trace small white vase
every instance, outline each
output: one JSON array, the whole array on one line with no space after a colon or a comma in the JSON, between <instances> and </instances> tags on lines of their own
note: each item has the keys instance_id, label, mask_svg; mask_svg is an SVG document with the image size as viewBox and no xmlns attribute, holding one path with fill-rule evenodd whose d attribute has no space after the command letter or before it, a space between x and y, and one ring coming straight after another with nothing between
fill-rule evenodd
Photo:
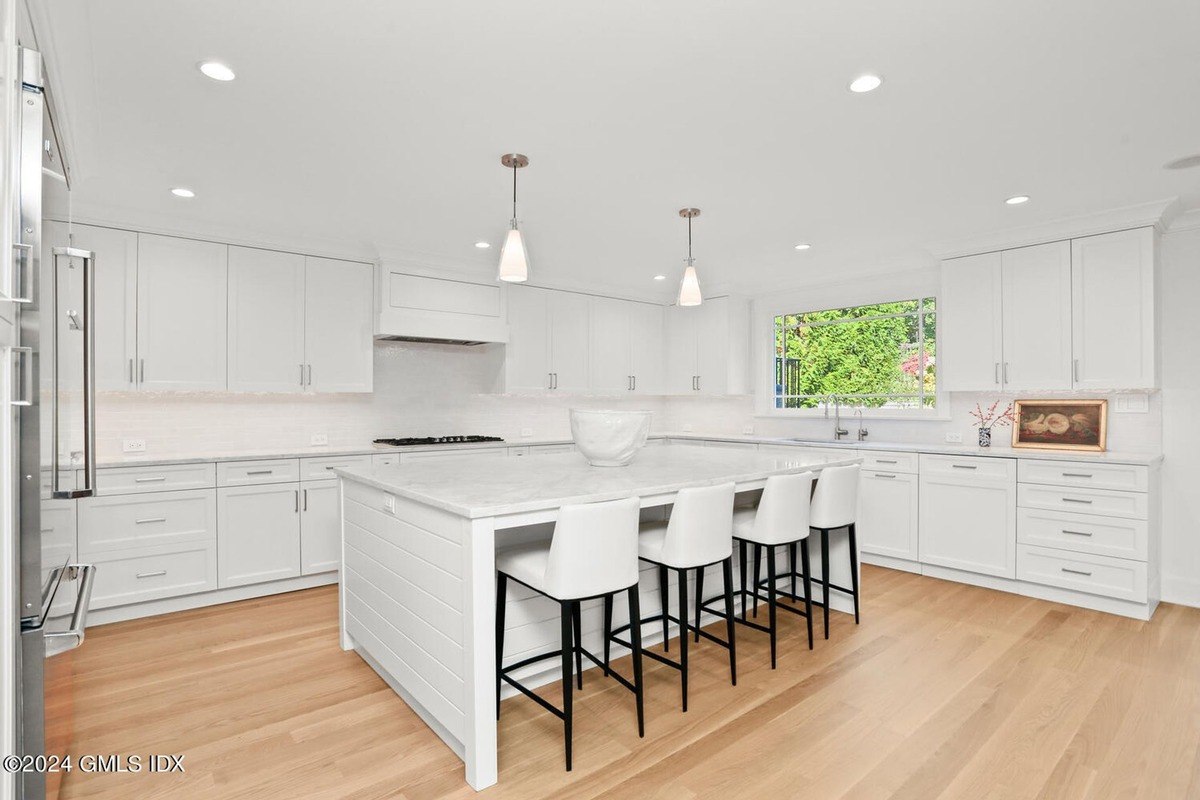
<instances>
[{"instance_id":1,"label":"small white vase","mask_svg":"<svg viewBox=\"0 0 1200 800\"><path fill-rule=\"evenodd\" d=\"M650 428L652 411L627 411L570 409L569 414L573 440L590 465L607 467L626 466L631 463L639 449L645 445Z\"/></svg>"}]
</instances>

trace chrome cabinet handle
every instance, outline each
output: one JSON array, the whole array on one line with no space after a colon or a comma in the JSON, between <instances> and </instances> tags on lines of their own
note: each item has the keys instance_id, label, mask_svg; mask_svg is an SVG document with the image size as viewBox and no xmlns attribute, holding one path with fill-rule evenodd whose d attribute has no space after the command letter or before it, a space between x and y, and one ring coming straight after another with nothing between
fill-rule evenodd
<instances>
[{"instance_id":1,"label":"chrome cabinet handle","mask_svg":"<svg viewBox=\"0 0 1200 800\"><path fill-rule=\"evenodd\" d=\"M879 473L875 473L874 476L878 478L886 478L893 479L897 477L897 474Z\"/></svg>"},{"instance_id":2,"label":"chrome cabinet handle","mask_svg":"<svg viewBox=\"0 0 1200 800\"><path fill-rule=\"evenodd\" d=\"M167 574L167 570L152 571L154 572L137 573L135 577L138 579L141 579L153 577L163 576Z\"/></svg>"},{"instance_id":3,"label":"chrome cabinet handle","mask_svg":"<svg viewBox=\"0 0 1200 800\"><path fill-rule=\"evenodd\" d=\"M975 470L979 467L975 465L951 464L952 468L957 469Z\"/></svg>"},{"instance_id":4,"label":"chrome cabinet handle","mask_svg":"<svg viewBox=\"0 0 1200 800\"><path fill-rule=\"evenodd\" d=\"M886 464L895 464L899 462L896 460L876 459L877 463Z\"/></svg>"},{"instance_id":5,"label":"chrome cabinet handle","mask_svg":"<svg viewBox=\"0 0 1200 800\"><path fill-rule=\"evenodd\" d=\"M128 381L131 385L135 382L134 377L134 360L132 357L128 359Z\"/></svg>"},{"instance_id":6,"label":"chrome cabinet handle","mask_svg":"<svg viewBox=\"0 0 1200 800\"><path fill-rule=\"evenodd\" d=\"M303 510L306 511L308 510L308 490L307 488L303 490Z\"/></svg>"},{"instance_id":7,"label":"chrome cabinet handle","mask_svg":"<svg viewBox=\"0 0 1200 800\"><path fill-rule=\"evenodd\" d=\"M158 476L152 477L135 478L135 483L141 483L162 482L167 480L166 476Z\"/></svg>"},{"instance_id":8,"label":"chrome cabinet handle","mask_svg":"<svg viewBox=\"0 0 1200 800\"><path fill-rule=\"evenodd\" d=\"M256 470L246 471L248 476L262 475L266 475L273 474L273 469L268 469L266 470Z\"/></svg>"},{"instance_id":9,"label":"chrome cabinet handle","mask_svg":"<svg viewBox=\"0 0 1200 800\"><path fill-rule=\"evenodd\" d=\"M995 362L994 371L994 381L998 386L1001 382L1000 375L1000 362Z\"/></svg>"},{"instance_id":10,"label":"chrome cabinet handle","mask_svg":"<svg viewBox=\"0 0 1200 800\"><path fill-rule=\"evenodd\" d=\"M295 498L295 505L294 509L295 513L299 513L300 509L300 503L299 490L294 490Z\"/></svg>"},{"instance_id":11,"label":"chrome cabinet handle","mask_svg":"<svg viewBox=\"0 0 1200 800\"><path fill-rule=\"evenodd\" d=\"M302 362L299 366L299 383L301 387L305 387L305 366Z\"/></svg>"},{"instance_id":12,"label":"chrome cabinet handle","mask_svg":"<svg viewBox=\"0 0 1200 800\"><path fill-rule=\"evenodd\" d=\"M1079 363L1079 359L1073 359L1072 366L1072 377L1073 381L1078 382L1079 380L1078 373Z\"/></svg>"},{"instance_id":13,"label":"chrome cabinet handle","mask_svg":"<svg viewBox=\"0 0 1200 800\"><path fill-rule=\"evenodd\" d=\"M305 365L305 385L311 387L312 383L312 366L310 363Z\"/></svg>"},{"instance_id":14,"label":"chrome cabinet handle","mask_svg":"<svg viewBox=\"0 0 1200 800\"><path fill-rule=\"evenodd\" d=\"M166 521L166 517L157 517L155 518L147 518L139 519L135 520L135 524L141 525L142 524L146 524L162 522Z\"/></svg>"},{"instance_id":15,"label":"chrome cabinet handle","mask_svg":"<svg viewBox=\"0 0 1200 800\"><path fill-rule=\"evenodd\" d=\"M1009 362L1004 362L1003 367L1003 383L1008 384L1010 380L1009 377Z\"/></svg>"},{"instance_id":16,"label":"chrome cabinet handle","mask_svg":"<svg viewBox=\"0 0 1200 800\"><path fill-rule=\"evenodd\" d=\"M1062 533L1072 535L1082 536L1089 537L1093 536L1093 532L1088 532L1078 531L1066 529L1062 529Z\"/></svg>"},{"instance_id":17,"label":"chrome cabinet handle","mask_svg":"<svg viewBox=\"0 0 1200 800\"><path fill-rule=\"evenodd\" d=\"M1083 504L1093 504L1094 501L1089 499L1081 499L1077 498L1063 497L1061 501L1065 502Z\"/></svg>"},{"instance_id":18,"label":"chrome cabinet handle","mask_svg":"<svg viewBox=\"0 0 1200 800\"><path fill-rule=\"evenodd\" d=\"M1064 472L1061 477L1069 478L1078 478L1089 479L1093 477L1093 474L1077 473L1070 473Z\"/></svg>"},{"instance_id":19,"label":"chrome cabinet handle","mask_svg":"<svg viewBox=\"0 0 1200 800\"><path fill-rule=\"evenodd\" d=\"M635 374L633 377L633 390L636 391L637 389L637 377Z\"/></svg>"},{"instance_id":20,"label":"chrome cabinet handle","mask_svg":"<svg viewBox=\"0 0 1200 800\"><path fill-rule=\"evenodd\" d=\"M145 379L145 359L141 358L139 361L139 372L138 383L144 383Z\"/></svg>"},{"instance_id":21,"label":"chrome cabinet handle","mask_svg":"<svg viewBox=\"0 0 1200 800\"><path fill-rule=\"evenodd\" d=\"M14 385L19 387L18 391L13 393L14 399L10 400L11 405L24 407L33 406L33 374L32 370L33 358L33 350L29 347L11 347L9 349L15 360L13 365L16 372Z\"/></svg>"},{"instance_id":22,"label":"chrome cabinet handle","mask_svg":"<svg viewBox=\"0 0 1200 800\"><path fill-rule=\"evenodd\" d=\"M1093 573L1089 571L1078 570L1065 567L1061 567L1061 572L1067 573L1090 577Z\"/></svg>"}]
</instances>

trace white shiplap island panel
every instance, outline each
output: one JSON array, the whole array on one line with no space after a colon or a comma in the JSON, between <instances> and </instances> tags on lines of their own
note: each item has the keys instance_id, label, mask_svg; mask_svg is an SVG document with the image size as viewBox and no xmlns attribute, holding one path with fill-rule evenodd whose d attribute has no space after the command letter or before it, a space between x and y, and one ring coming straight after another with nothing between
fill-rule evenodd
<instances>
[{"instance_id":1,"label":"white shiplap island panel","mask_svg":"<svg viewBox=\"0 0 1200 800\"><path fill-rule=\"evenodd\" d=\"M769 476L858 463L851 453L769 453L693 448L645 448L628 468L593 468L577 453L499 460L466 456L451 461L339 470L342 488L341 642L344 649L357 651L465 762L467 783L480 790L497 782L495 703L495 550L507 537L522 537L521 528L554 521L561 505L637 496L645 509L670 505L679 489L734 482L739 492L761 489Z\"/></svg>"}]
</instances>

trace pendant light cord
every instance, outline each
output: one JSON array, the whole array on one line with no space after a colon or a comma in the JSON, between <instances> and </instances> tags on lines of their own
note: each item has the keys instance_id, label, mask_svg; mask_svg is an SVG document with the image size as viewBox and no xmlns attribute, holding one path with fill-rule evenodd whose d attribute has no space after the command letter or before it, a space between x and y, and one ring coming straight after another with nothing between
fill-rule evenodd
<instances>
[{"instance_id":1,"label":"pendant light cord","mask_svg":"<svg viewBox=\"0 0 1200 800\"><path fill-rule=\"evenodd\" d=\"M690 215L688 218L688 266L693 266L692 247L692 218Z\"/></svg>"},{"instance_id":2,"label":"pendant light cord","mask_svg":"<svg viewBox=\"0 0 1200 800\"><path fill-rule=\"evenodd\" d=\"M512 220L515 228L517 216L517 167L514 162L513 170L513 211Z\"/></svg>"}]
</instances>

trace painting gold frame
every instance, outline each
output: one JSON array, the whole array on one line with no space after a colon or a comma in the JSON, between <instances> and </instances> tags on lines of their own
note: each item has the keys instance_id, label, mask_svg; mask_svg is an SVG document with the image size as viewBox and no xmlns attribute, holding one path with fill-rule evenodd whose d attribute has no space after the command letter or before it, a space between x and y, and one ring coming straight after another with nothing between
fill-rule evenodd
<instances>
[{"instance_id":1,"label":"painting gold frame","mask_svg":"<svg viewBox=\"0 0 1200 800\"><path fill-rule=\"evenodd\" d=\"M1014 402L1012 433L1012 447L1033 449L1104 452L1107 444L1107 400L1046 399L1044 400L1018 400ZM1024 440L1021 421L1026 413L1044 410L1048 414L1059 413L1071 417L1073 412L1098 418L1098 435L1095 443L1073 442L1054 442L1029 440L1037 435L1026 432Z\"/></svg>"}]
</instances>

